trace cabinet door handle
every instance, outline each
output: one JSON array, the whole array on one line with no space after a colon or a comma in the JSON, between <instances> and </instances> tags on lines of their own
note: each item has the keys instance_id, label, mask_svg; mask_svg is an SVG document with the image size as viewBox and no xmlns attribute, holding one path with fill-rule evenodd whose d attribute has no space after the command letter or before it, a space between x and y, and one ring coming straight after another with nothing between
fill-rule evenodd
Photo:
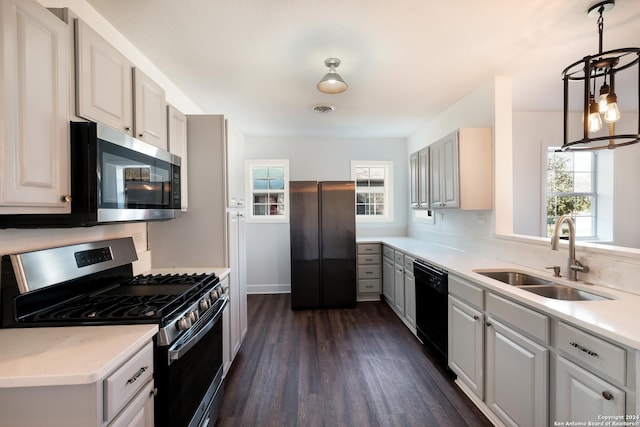
<instances>
[{"instance_id":1,"label":"cabinet door handle","mask_svg":"<svg viewBox=\"0 0 640 427\"><path fill-rule=\"evenodd\" d=\"M63 195L65 196L61 196L61 202L68 203L70 203L72 200L72 196L70 195Z\"/></svg>"},{"instance_id":2,"label":"cabinet door handle","mask_svg":"<svg viewBox=\"0 0 640 427\"><path fill-rule=\"evenodd\" d=\"M128 379L126 383L129 384L131 384L135 382L148 368L148 366L143 366L129 379Z\"/></svg>"},{"instance_id":3,"label":"cabinet door handle","mask_svg":"<svg viewBox=\"0 0 640 427\"><path fill-rule=\"evenodd\" d=\"M577 343L573 342L571 342L570 345L577 349L582 351L589 355L594 357L598 357L598 354L584 347Z\"/></svg>"},{"instance_id":4,"label":"cabinet door handle","mask_svg":"<svg viewBox=\"0 0 640 427\"><path fill-rule=\"evenodd\" d=\"M610 392L606 391L603 391L602 394L603 398L607 400L613 400L614 397L613 396Z\"/></svg>"},{"instance_id":5,"label":"cabinet door handle","mask_svg":"<svg viewBox=\"0 0 640 427\"><path fill-rule=\"evenodd\" d=\"M141 139L142 137L143 139L144 135L143 133L139 133L138 135Z\"/></svg>"},{"instance_id":6,"label":"cabinet door handle","mask_svg":"<svg viewBox=\"0 0 640 427\"><path fill-rule=\"evenodd\" d=\"M131 131L131 127L129 126L125 126L124 129L126 132L130 132Z\"/></svg>"},{"instance_id":7,"label":"cabinet door handle","mask_svg":"<svg viewBox=\"0 0 640 427\"><path fill-rule=\"evenodd\" d=\"M493 326L492 325L492 323L488 322L486 322L486 326L489 327Z\"/></svg>"},{"instance_id":8,"label":"cabinet door handle","mask_svg":"<svg viewBox=\"0 0 640 427\"><path fill-rule=\"evenodd\" d=\"M479 316L475 315L473 317L474 320L478 320L479 318Z\"/></svg>"}]
</instances>

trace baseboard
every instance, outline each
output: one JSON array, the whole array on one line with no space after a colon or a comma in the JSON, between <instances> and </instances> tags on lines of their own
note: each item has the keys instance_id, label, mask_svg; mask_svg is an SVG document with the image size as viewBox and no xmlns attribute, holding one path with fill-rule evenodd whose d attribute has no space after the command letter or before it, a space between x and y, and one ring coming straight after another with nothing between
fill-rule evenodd
<instances>
[{"instance_id":1,"label":"baseboard","mask_svg":"<svg viewBox=\"0 0 640 427\"><path fill-rule=\"evenodd\" d=\"M291 284L247 284L247 294L270 294L291 293Z\"/></svg>"},{"instance_id":2,"label":"baseboard","mask_svg":"<svg viewBox=\"0 0 640 427\"><path fill-rule=\"evenodd\" d=\"M454 382L461 390L475 405L488 419L494 426L499 427L506 427L504 423L491 411L484 401L481 400L471 389L467 387L465 383L458 378Z\"/></svg>"}]
</instances>

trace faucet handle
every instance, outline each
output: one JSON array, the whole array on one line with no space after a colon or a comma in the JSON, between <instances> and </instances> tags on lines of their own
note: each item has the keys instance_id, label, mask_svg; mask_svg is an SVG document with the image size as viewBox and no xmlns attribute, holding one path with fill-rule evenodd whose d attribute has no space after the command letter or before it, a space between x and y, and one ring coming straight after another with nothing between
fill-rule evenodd
<instances>
[{"instance_id":1,"label":"faucet handle","mask_svg":"<svg viewBox=\"0 0 640 427\"><path fill-rule=\"evenodd\" d=\"M544 268L549 269L553 269L554 273L554 277L562 277L560 273L561 267L559 266L549 266Z\"/></svg>"},{"instance_id":2,"label":"faucet handle","mask_svg":"<svg viewBox=\"0 0 640 427\"><path fill-rule=\"evenodd\" d=\"M585 273L589 272L589 267L583 265L576 259L574 264L570 265L569 266L570 269L581 272Z\"/></svg>"}]
</instances>

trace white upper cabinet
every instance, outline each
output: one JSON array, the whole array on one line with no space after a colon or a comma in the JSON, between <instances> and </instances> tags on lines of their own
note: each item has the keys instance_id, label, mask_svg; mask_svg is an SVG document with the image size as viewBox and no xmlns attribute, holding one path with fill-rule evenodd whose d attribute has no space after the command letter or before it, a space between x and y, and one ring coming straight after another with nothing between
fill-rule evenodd
<instances>
[{"instance_id":1,"label":"white upper cabinet","mask_svg":"<svg viewBox=\"0 0 640 427\"><path fill-rule=\"evenodd\" d=\"M135 137L165 150L167 150L167 130L166 99L164 89L156 83L139 69L134 67L133 72L134 94L133 102L134 104L134 125Z\"/></svg>"},{"instance_id":2,"label":"white upper cabinet","mask_svg":"<svg viewBox=\"0 0 640 427\"><path fill-rule=\"evenodd\" d=\"M181 157L181 211L187 211L188 207L188 170L187 147L187 116L171 105L167 105L167 124L168 148L171 153Z\"/></svg>"},{"instance_id":3,"label":"white upper cabinet","mask_svg":"<svg viewBox=\"0 0 640 427\"><path fill-rule=\"evenodd\" d=\"M69 124L68 26L34 0L0 0L0 46L1 50L0 75L0 91L2 95L0 106L0 214L70 213Z\"/></svg>"},{"instance_id":4,"label":"white upper cabinet","mask_svg":"<svg viewBox=\"0 0 640 427\"><path fill-rule=\"evenodd\" d=\"M167 151L167 125L166 98L164 89L137 68L123 55L87 24L79 19L75 19L76 89L76 114L80 117L110 126Z\"/></svg>"},{"instance_id":5,"label":"white upper cabinet","mask_svg":"<svg viewBox=\"0 0 640 427\"><path fill-rule=\"evenodd\" d=\"M245 140L243 135L226 120L225 122L227 167L227 207L245 207L245 193L244 152Z\"/></svg>"},{"instance_id":6,"label":"white upper cabinet","mask_svg":"<svg viewBox=\"0 0 640 427\"><path fill-rule=\"evenodd\" d=\"M132 65L130 61L85 23L79 19L75 19L76 65L76 110L78 116L107 125L133 135L133 120L132 103L133 97L132 74Z\"/></svg>"},{"instance_id":7,"label":"white upper cabinet","mask_svg":"<svg viewBox=\"0 0 640 427\"><path fill-rule=\"evenodd\" d=\"M493 206L492 149L491 131L489 128L464 128L456 131L429 146L431 204L431 208L458 208L468 210L490 210Z\"/></svg>"},{"instance_id":8,"label":"white upper cabinet","mask_svg":"<svg viewBox=\"0 0 640 427\"><path fill-rule=\"evenodd\" d=\"M429 147L426 147L410 155L410 208L417 208L428 209L430 201L429 200Z\"/></svg>"}]
</instances>

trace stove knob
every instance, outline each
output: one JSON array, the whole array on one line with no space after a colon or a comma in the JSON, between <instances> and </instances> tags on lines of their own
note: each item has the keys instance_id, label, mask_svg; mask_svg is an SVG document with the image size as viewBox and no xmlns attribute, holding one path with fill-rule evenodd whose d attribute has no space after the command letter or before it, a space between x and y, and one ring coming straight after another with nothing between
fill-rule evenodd
<instances>
[{"instance_id":1,"label":"stove knob","mask_svg":"<svg viewBox=\"0 0 640 427\"><path fill-rule=\"evenodd\" d=\"M210 306L210 300L207 298L202 298L204 299L200 300L199 305L200 309L203 311L207 310Z\"/></svg>"},{"instance_id":2,"label":"stove knob","mask_svg":"<svg viewBox=\"0 0 640 427\"><path fill-rule=\"evenodd\" d=\"M189 329L192 325L191 319L187 316L185 316L178 320L177 325L177 329L182 331L185 330Z\"/></svg>"},{"instance_id":3,"label":"stove knob","mask_svg":"<svg viewBox=\"0 0 640 427\"><path fill-rule=\"evenodd\" d=\"M192 324L196 322L197 321L199 317L198 312L194 310L195 311L189 311L191 312L187 313L187 316L190 320Z\"/></svg>"},{"instance_id":4,"label":"stove knob","mask_svg":"<svg viewBox=\"0 0 640 427\"><path fill-rule=\"evenodd\" d=\"M214 301L216 300L218 296L217 294L217 290L212 290L209 295L212 301Z\"/></svg>"}]
</instances>

